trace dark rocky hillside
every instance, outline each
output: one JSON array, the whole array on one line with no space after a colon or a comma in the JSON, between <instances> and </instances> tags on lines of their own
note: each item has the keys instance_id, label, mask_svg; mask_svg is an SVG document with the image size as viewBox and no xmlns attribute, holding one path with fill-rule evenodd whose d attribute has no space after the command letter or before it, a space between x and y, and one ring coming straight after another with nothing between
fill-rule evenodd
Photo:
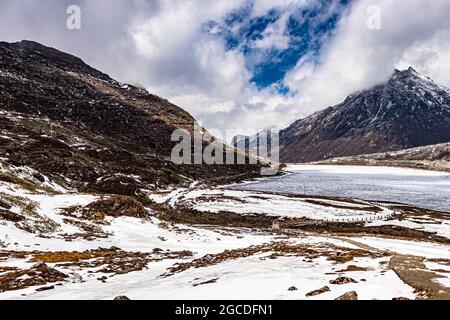
<instances>
[{"instance_id":1,"label":"dark rocky hillside","mask_svg":"<svg viewBox=\"0 0 450 320\"><path fill-rule=\"evenodd\" d=\"M171 133L178 128L184 128L193 133L195 120L184 110L142 89L120 83L87 65L78 58L34 42L24 41L17 43L0 42L0 159L8 165L30 167L64 185L86 191L126 194L133 194L139 189L149 189L176 184L189 183L193 180L212 179L219 182L256 176L259 172L258 166L194 165L174 165L169 158L174 144L171 140Z\"/></svg>"},{"instance_id":2,"label":"dark rocky hillside","mask_svg":"<svg viewBox=\"0 0 450 320\"><path fill-rule=\"evenodd\" d=\"M336 106L328 108L311 116L296 122L286 129L280 132L282 162L304 162L319 161L332 158L393 151L441 143L450 142L450 94L448 89L441 86L411 68L405 71L396 70L388 81L369 90L359 92L349 97L342 103Z\"/></svg>"}]
</instances>

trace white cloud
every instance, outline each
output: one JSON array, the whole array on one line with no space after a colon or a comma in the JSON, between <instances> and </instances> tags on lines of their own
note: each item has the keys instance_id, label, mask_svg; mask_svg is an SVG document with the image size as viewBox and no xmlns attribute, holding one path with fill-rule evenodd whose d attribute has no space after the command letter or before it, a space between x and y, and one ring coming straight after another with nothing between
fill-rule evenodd
<instances>
[{"instance_id":1,"label":"white cloud","mask_svg":"<svg viewBox=\"0 0 450 320\"><path fill-rule=\"evenodd\" d=\"M448 76L450 73L450 30L443 30L430 39L418 42L408 50L404 54L398 65L398 68L405 68L412 65L419 71L427 75L437 82L450 88L450 77Z\"/></svg>"},{"instance_id":2,"label":"white cloud","mask_svg":"<svg viewBox=\"0 0 450 320\"><path fill-rule=\"evenodd\" d=\"M367 88L386 79L396 66L413 65L416 69L449 86L450 58L450 0L364 0L354 1L350 12L340 21L333 40L327 42L317 65L315 56L306 55L286 77L285 82L299 93L294 96L282 96L273 88L259 90L248 81L253 77L240 50L226 50L223 41L217 36L219 29L209 33L202 32L202 25L209 20L222 21L226 14L247 4L249 0L96 0L1 0L0 5L0 36L2 40L11 41L31 39L77 55L93 66L122 81L138 82L148 87L151 92L169 99L189 111L208 128L229 129L237 133L250 133L266 127L287 125L302 115L336 104L355 91ZM289 41L285 33L286 18L300 6L307 5L317 0L255 0L252 16L260 16L275 8L282 9L282 18L267 28L262 39L252 43L257 48L286 48ZM65 29L66 9L69 4L79 4L82 10L82 29L76 32ZM367 25L367 7L378 4L382 12L381 30L368 30Z\"/></svg>"},{"instance_id":3,"label":"white cloud","mask_svg":"<svg viewBox=\"0 0 450 320\"><path fill-rule=\"evenodd\" d=\"M201 32L201 25L209 20L222 21L226 14L245 5L246 1L236 1L223 0L212 2L191 0L176 4L172 1L162 1L156 14L136 22L130 30L137 52L149 64L149 71L144 80L150 91L168 98L175 103L187 109L208 128L223 131L243 132L248 130L253 133L264 127L272 125L274 121L288 124L293 118L292 113L298 114L294 107L292 99L283 97L271 88L261 91L249 82L252 76L251 72L247 69L243 53L239 50L226 50L223 40L213 34ZM287 13L282 18L268 28L261 41L253 45L263 47L287 47L287 40L284 35ZM254 13L265 14L276 5L286 6L307 2L303 1L284 1L274 4L257 1ZM290 105L290 111L285 105Z\"/></svg>"},{"instance_id":4,"label":"white cloud","mask_svg":"<svg viewBox=\"0 0 450 320\"><path fill-rule=\"evenodd\" d=\"M278 9L282 9L286 11L290 11L301 6L308 5L316 0L260 0L256 0L254 4L253 16L262 16L270 10L274 9L274 8Z\"/></svg>"},{"instance_id":5,"label":"white cloud","mask_svg":"<svg viewBox=\"0 0 450 320\"><path fill-rule=\"evenodd\" d=\"M284 12L278 20L274 23L268 26L268 28L263 32L262 36L263 38L253 42L253 47L263 49L273 49L273 48L281 50L288 49L290 40L289 36L285 34L287 23L287 19L289 18L290 12Z\"/></svg>"},{"instance_id":6,"label":"white cloud","mask_svg":"<svg viewBox=\"0 0 450 320\"><path fill-rule=\"evenodd\" d=\"M319 65L315 65L306 60L299 63L296 68L289 73L286 78L287 83L294 88L298 89L305 102L301 107L308 113L340 102L347 96L356 91L368 88L387 79L392 73L395 67L408 64L444 83L449 83L446 73L450 68L449 39L450 23L448 16L450 9L450 2L446 0L425 1L421 0L361 0L353 5L350 13L341 20L335 38L328 46L323 54ZM370 30L367 26L367 8L374 5L378 6L381 10L381 30Z\"/></svg>"}]
</instances>

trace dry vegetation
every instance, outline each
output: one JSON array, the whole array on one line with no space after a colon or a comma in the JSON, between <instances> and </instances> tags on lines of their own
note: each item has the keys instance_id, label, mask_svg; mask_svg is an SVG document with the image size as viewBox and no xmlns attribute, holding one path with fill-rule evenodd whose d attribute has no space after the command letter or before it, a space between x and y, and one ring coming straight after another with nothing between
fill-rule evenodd
<instances>
[{"instance_id":1,"label":"dry vegetation","mask_svg":"<svg viewBox=\"0 0 450 320\"><path fill-rule=\"evenodd\" d=\"M386 253L374 252L358 249L350 249L338 247L331 245L325 245L318 247L303 245L292 245L285 242L277 242L265 245L253 246L241 249L227 250L218 254L210 254L198 259L195 259L189 262L176 264L163 276L167 277L185 271L191 268L197 268L206 267L219 264L227 261L240 259L260 254L267 254L271 253L270 258L275 259L282 256L295 256L302 257L311 262L320 257L326 257L327 259L336 263L345 263L351 261L355 258L360 257L366 257L379 258L387 255Z\"/></svg>"}]
</instances>

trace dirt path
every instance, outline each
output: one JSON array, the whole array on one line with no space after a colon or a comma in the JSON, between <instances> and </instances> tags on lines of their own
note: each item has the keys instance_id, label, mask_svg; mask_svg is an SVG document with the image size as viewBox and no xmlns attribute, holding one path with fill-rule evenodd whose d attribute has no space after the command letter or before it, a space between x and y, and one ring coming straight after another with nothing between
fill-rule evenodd
<instances>
[{"instance_id":1,"label":"dirt path","mask_svg":"<svg viewBox=\"0 0 450 320\"><path fill-rule=\"evenodd\" d=\"M441 300L450 300L450 289L433 281L443 277L436 273L428 270L424 262L425 258L423 257L408 255L401 255L388 250L380 250L351 239L336 237L329 237L333 239L343 241L356 246L361 249L375 252L392 254L389 264L389 268L393 270L402 281L416 290L416 293L421 297L418 299Z\"/></svg>"},{"instance_id":2,"label":"dirt path","mask_svg":"<svg viewBox=\"0 0 450 320\"><path fill-rule=\"evenodd\" d=\"M450 300L450 288L445 287L437 283L432 281L441 277L434 272L428 270L424 262L425 258L421 257L406 255L394 255L390 261L389 266L398 276L401 279L407 284L413 287L417 292L423 296L423 299L438 300Z\"/></svg>"},{"instance_id":3,"label":"dirt path","mask_svg":"<svg viewBox=\"0 0 450 320\"><path fill-rule=\"evenodd\" d=\"M357 241L350 239L338 237L330 236L329 238L341 241L346 242L355 246L361 249L374 252L387 253L391 253L391 252L383 250L380 250L376 248L372 247Z\"/></svg>"}]
</instances>

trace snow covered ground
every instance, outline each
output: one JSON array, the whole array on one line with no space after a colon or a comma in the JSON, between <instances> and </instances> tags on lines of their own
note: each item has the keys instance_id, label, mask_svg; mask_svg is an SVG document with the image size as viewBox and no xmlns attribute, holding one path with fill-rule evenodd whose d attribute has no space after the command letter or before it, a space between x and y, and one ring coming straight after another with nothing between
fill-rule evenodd
<instances>
[{"instance_id":1,"label":"snow covered ground","mask_svg":"<svg viewBox=\"0 0 450 320\"><path fill-rule=\"evenodd\" d=\"M381 299L389 300L395 297L403 297L414 298L413 289L401 281L392 270L379 269L380 262L387 260L361 259L357 261L358 265L372 267L370 271L351 272L347 273L358 282L341 285L331 285L329 281L336 279L338 274L325 274L334 272L337 266L331 262L320 258L311 263L302 262L301 258L282 257L277 259L267 259L267 255L258 255L250 257L231 261L217 265L199 269L192 269L169 278L159 278L159 272L170 265L166 262L157 263L148 270L127 275L117 276L100 285L95 281L90 281L84 284L72 284L50 291L34 294L22 298L45 299L111 299L119 295L125 295L131 299L151 299L155 300L176 299L248 299L263 299L296 300L309 299L313 300L322 299L334 299L347 292L352 291L358 292L359 298L364 300ZM330 291L314 297L306 297L306 293L319 289L324 286L329 286ZM294 286L297 290L289 291ZM337 267L345 268L345 264ZM3 298L9 298L7 293ZM10 298L15 296L9 293Z\"/></svg>"},{"instance_id":2,"label":"snow covered ground","mask_svg":"<svg viewBox=\"0 0 450 320\"><path fill-rule=\"evenodd\" d=\"M89 221L89 227L98 227L102 231L92 238L75 236L87 231L83 227L72 222L85 222L77 210L73 216L68 216L65 209L76 207L83 208L103 198L97 195L70 193L48 194L26 190L9 183L0 182L0 194L4 202L17 201L7 211L26 217L31 224L47 223L50 228L36 231L18 226L17 222L0 219L0 299L112 299L120 294L135 299L334 299L350 291L356 291L360 299L390 299L398 297L417 298L415 288L404 282L390 266L391 259L399 254L425 258L426 267L436 273L433 283L450 289L450 273L446 272L450 261L450 246L444 242L410 240L372 235L354 236L315 232L303 232L293 235L266 229L235 227L224 225L201 225L175 224L160 219L155 208L148 208L149 218L115 217L106 216L98 225ZM381 203L312 197L302 197L217 188L199 188L194 185L190 188L162 191L151 194L150 198L162 208L187 208L218 216L224 212L242 215L255 215L285 218L306 218L316 220L352 223L356 218L367 219L361 228L391 225L434 232L449 239L449 221L425 215L397 219L396 211ZM42 256L48 267L68 275L67 279L2 292L2 285L8 284L7 276L22 270L33 270L37 256ZM135 270L113 273L105 271L108 266L135 258L134 254L143 254L147 259L143 267ZM115 261L113 256L102 261L102 255L109 250L119 250L124 256ZM312 297L307 294L326 286L328 290ZM343 277L348 281L337 285L336 280ZM22 275L14 281L27 279L28 275ZM60 257L53 260L47 255ZM434 178L442 175L430 173Z\"/></svg>"},{"instance_id":3,"label":"snow covered ground","mask_svg":"<svg viewBox=\"0 0 450 320\"><path fill-rule=\"evenodd\" d=\"M268 194L236 190L216 189L180 189L168 194L155 194L150 198L158 203L167 203L172 206L181 205L192 208L199 211L212 213L231 212L242 214L260 214L279 217L302 218L307 218L316 220L339 221L360 221L381 220L394 216L395 212L385 207L377 207L380 211L375 213L366 210L375 206L367 202L363 202L355 203L350 201L340 200L341 201L326 199L306 198L298 198L273 194Z\"/></svg>"}]
</instances>

